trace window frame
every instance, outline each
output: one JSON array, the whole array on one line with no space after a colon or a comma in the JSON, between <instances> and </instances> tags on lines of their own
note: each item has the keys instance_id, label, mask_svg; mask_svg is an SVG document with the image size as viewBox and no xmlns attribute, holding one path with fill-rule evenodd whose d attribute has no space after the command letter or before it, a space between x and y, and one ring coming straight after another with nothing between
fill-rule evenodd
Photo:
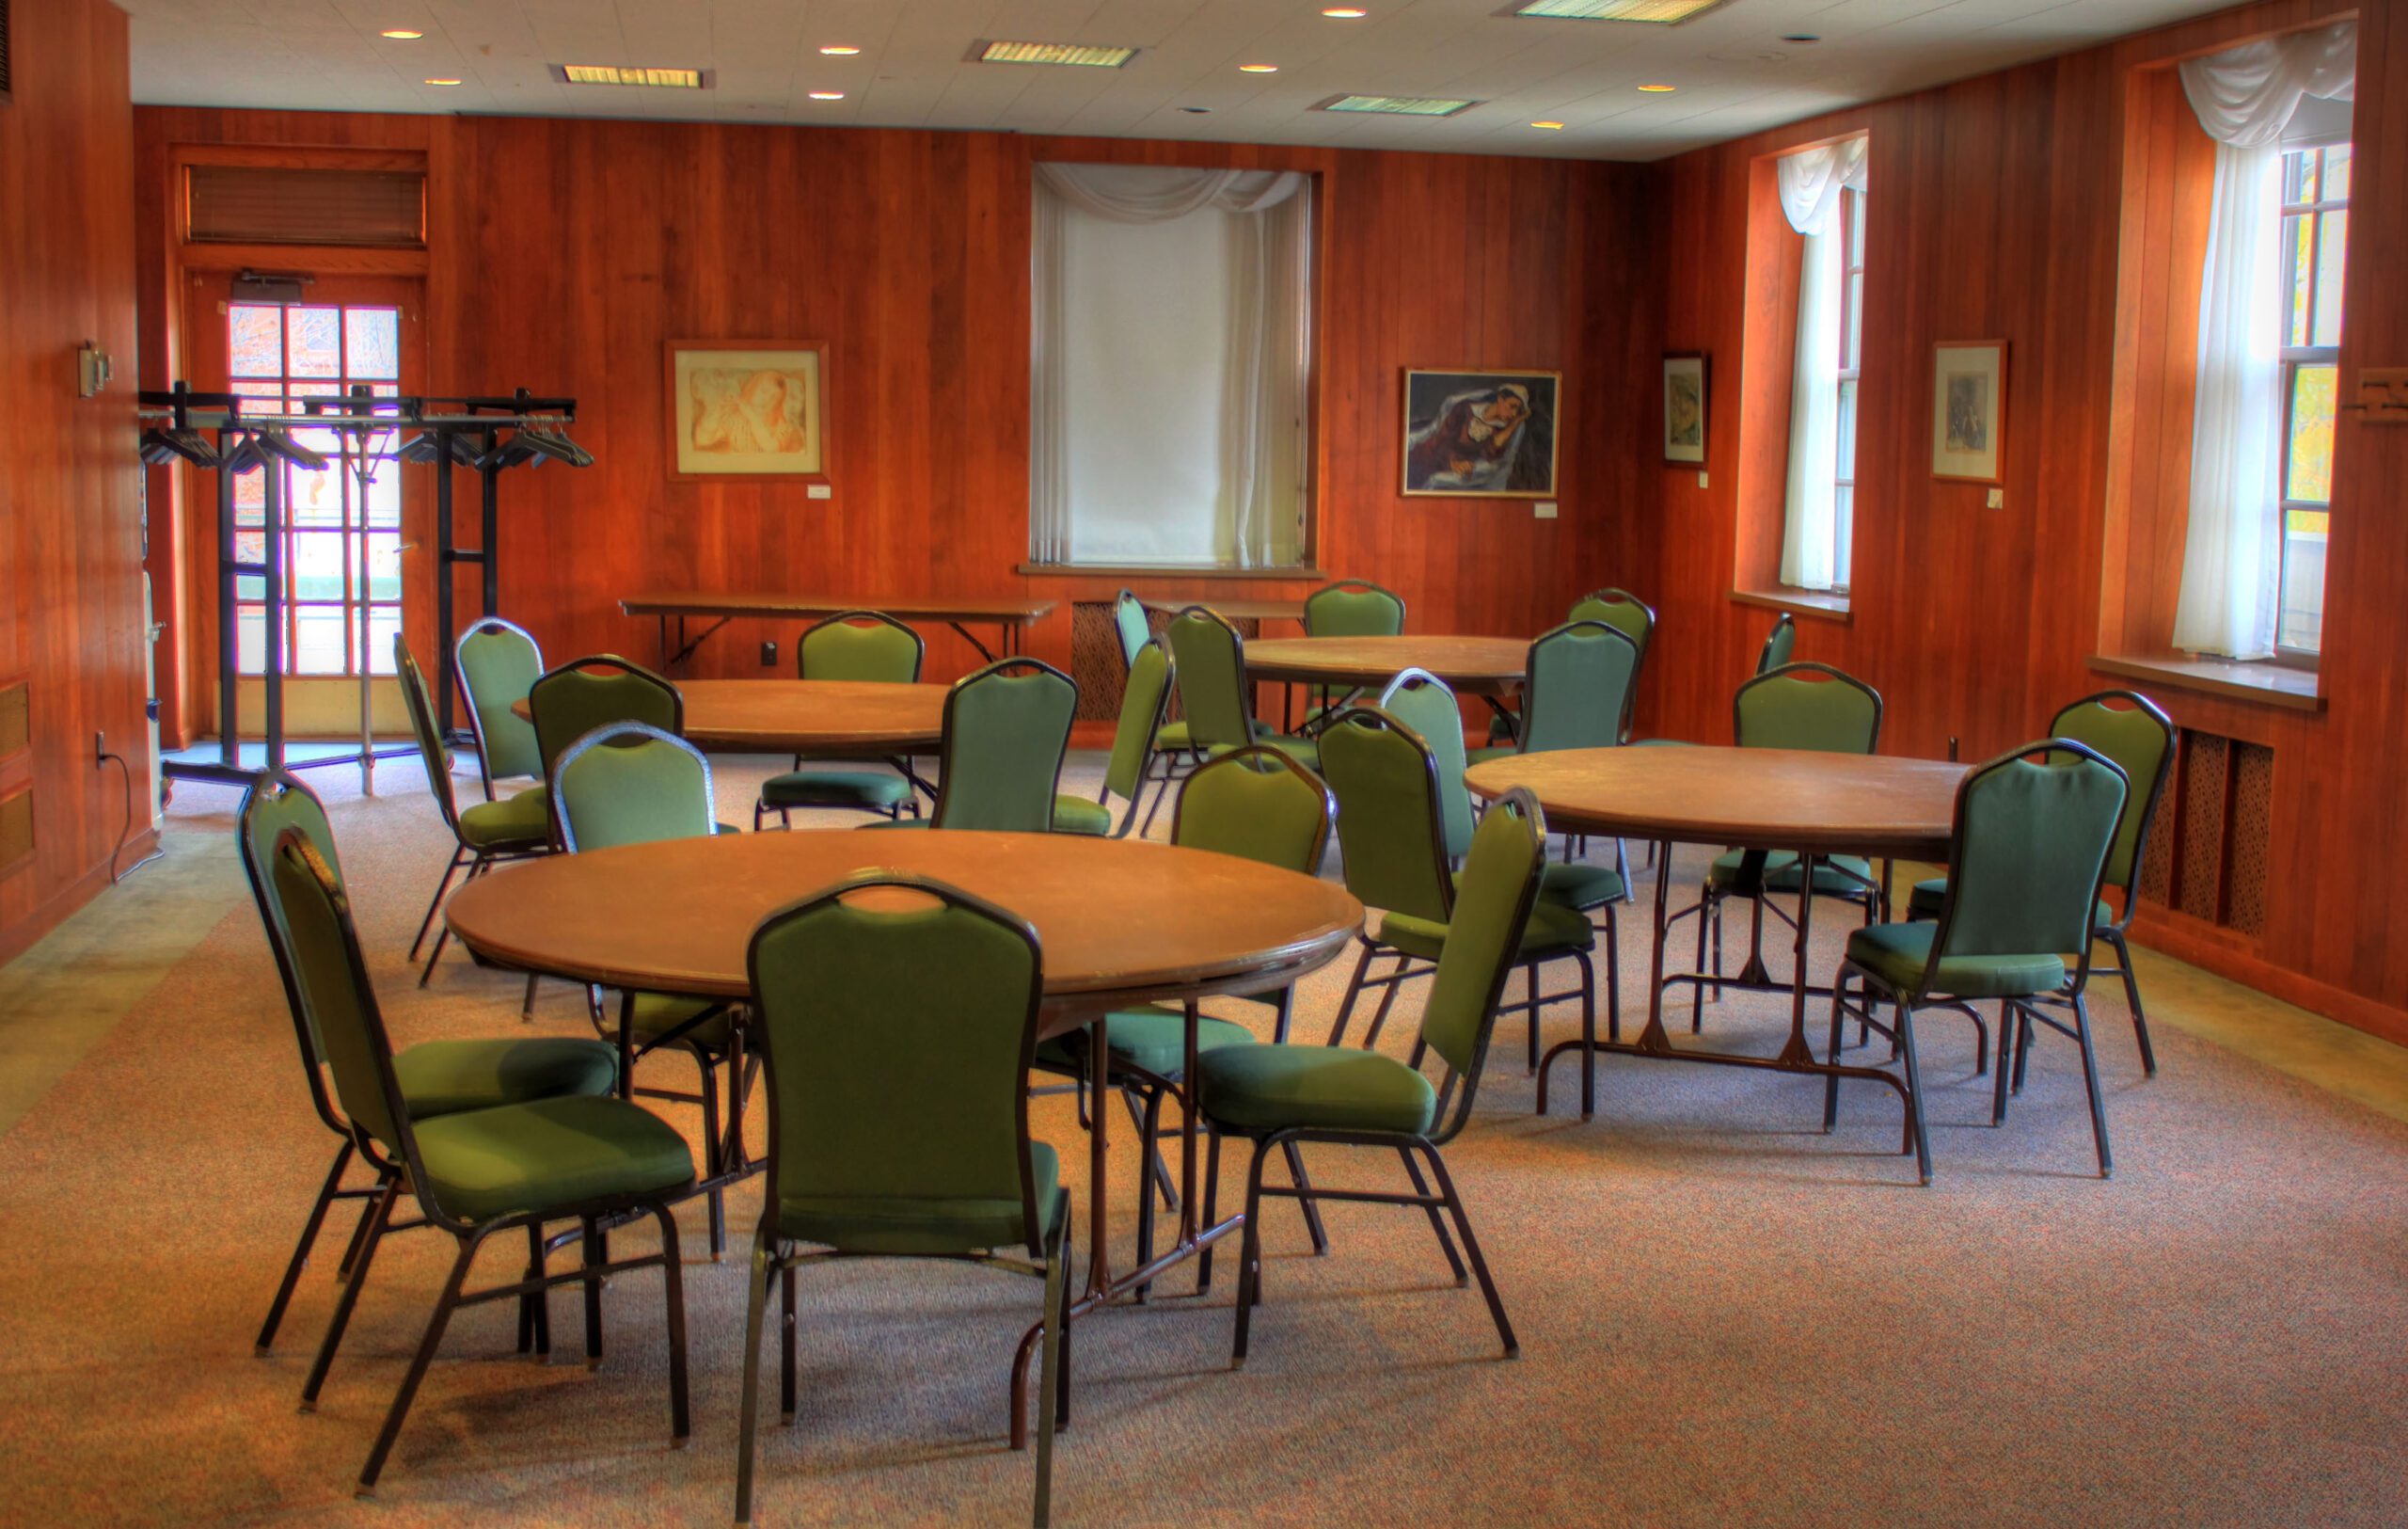
<instances>
[{"instance_id":1,"label":"window frame","mask_svg":"<svg viewBox=\"0 0 2408 1529\"><path fill-rule=\"evenodd\" d=\"M1864 241L1860 226L1864 216L1864 192L1843 186L1838 213L1841 235L1842 301L1838 329L1840 353L1834 382L1840 418L1846 420L1847 461L1834 476L1834 496L1846 490L1847 508L1845 516L1833 509L1833 581L1830 593L1845 597L1852 587L1852 550L1857 481L1856 449L1861 397L1861 314L1865 276ZM1857 389L1853 406L1840 406L1852 385Z\"/></svg>"},{"instance_id":2,"label":"window frame","mask_svg":"<svg viewBox=\"0 0 2408 1529\"><path fill-rule=\"evenodd\" d=\"M2295 499L2291 493L2293 409L2299 371L2305 366L2330 366L2337 373L2340 353L2338 327L2347 321L2337 302L2337 329L2332 345L2290 345L2295 305L2301 302L2298 240L2289 233L2292 217L2308 218L2310 248L2305 300L2311 342L2321 289L2325 214L2351 211L2351 197L2326 198L2329 168L2324 157L2331 149L2352 147L2351 137L2332 137L2283 144L2283 198L2279 215L2282 231L2279 279L2282 295L2285 342L2278 349L2281 403L2277 439L2279 444L2277 605L2276 638L2272 661L2312 670L2318 666L2321 639L2321 619L2318 648L2296 646L2282 643L2281 607L2290 567L2290 517L2296 510L2326 515L2329 531L2332 502ZM2317 156L2317 197L2311 200L2292 201L2290 160L2301 153ZM2343 233L2342 259L2346 268L2348 235ZM2355 155L2352 154L2352 191L2355 182Z\"/></svg>"}]
</instances>

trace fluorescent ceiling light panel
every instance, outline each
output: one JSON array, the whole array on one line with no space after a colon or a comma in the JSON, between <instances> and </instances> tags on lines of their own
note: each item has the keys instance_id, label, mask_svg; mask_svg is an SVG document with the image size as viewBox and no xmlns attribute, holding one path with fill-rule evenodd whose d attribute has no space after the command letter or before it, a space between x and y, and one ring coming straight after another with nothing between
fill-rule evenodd
<instances>
[{"instance_id":1,"label":"fluorescent ceiling light panel","mask_svg":"<svg viewBox=\"0 0 2408 1529\"><path fill-rule=\"evenodd\" d=\"M1355 95L1342 95L1319 104L1314 109L1333 112L1402 115L1427 117L1450 117L1480 104L1475 100Z\"/></svg>"},{"instance_id":2,"label":"fluorescent ceiling light panel","mask_svg":"<svg viewBox=\"0 0 2408 1529\"><path fill-rule=\"evenodd\" d=\"M1136 47L1065 43L985 40L974 44L970 58L975 62L1120 68L1130 62L1139 51Z\"/></svg>"},{"instance_id":3,"label":"fluorescent ceiling light panel","mask_svg":"<svg viewBox=\"0 0 2408 1529\"><path fill-rule=\"evenodd\" d=\"M712 72L689 68L569 64L553 66L558 79L569 85L708 89L713 84Z\"/></svg>"},{"instance_id":4,"label":"fluorescent ceiling light panel","mask_svg":"<svg viewBox=\"0 0 2408 1529\"><path fill-rule=\"evenodd\" d=\"M1609 21L1668 24L1677 24L1719 4L1722 0L1526 0L1513 8L1512 15L1528 18Z\"/></svg>"}]
</instances>

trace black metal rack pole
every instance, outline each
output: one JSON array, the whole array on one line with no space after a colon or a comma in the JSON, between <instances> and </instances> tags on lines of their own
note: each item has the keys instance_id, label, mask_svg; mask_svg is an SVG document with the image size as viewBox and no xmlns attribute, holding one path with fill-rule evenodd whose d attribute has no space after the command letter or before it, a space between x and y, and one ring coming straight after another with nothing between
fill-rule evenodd
<instances>
[{"instance_id":1,"label":"black metal rack pole","mask_svg":"<svg viewBox=\"0 0 2408 1529\"><path fill-rule=\"evenodd\" d=\"M260 470L262 476L265 538L264 577L262 665L264 749L267 770L281 771L285 765L283 689L284 627L291 601L285 597L283 527L284 520L283 463L271 454Z\"/></svg>"},{"instance_id":2,"label":"black metal rack pole","mask_svg":"<svg viewBox=\"0 0 2408 1529\"><path fill-rule=\"evenodd\" d=\"M215 432L221 465L215 474L218 491L219 569L218 587L218 721L220 763L228 770L240 769L239 740L237 597L239 579L246 570L236 554L234 475L222 465L233 430L222 427ZM177 393L185 392L184 385L177 384Z\"/></svg>"},{"instance_id":3,"label":"black metal rack pole","mask_svg":"<svg viewBox=\"0 0 2408 1529\"><path fill-rule=\"evenodd\" d=\"M431 427L436 439L436 620L435 662L437 689L436 713L437 724L449 736L452 726L453 677L452 664L446 659L455 629L454 604L454 565L465 558L454 543L453 458L451 451L454 428L440 424Z\"/></svg>"}]
</instances>

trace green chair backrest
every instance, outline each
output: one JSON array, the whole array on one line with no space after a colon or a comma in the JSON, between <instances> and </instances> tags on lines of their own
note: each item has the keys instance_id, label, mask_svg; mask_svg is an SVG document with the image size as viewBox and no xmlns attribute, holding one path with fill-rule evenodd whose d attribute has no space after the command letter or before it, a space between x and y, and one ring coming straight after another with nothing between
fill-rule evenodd
<instances>
[{"instance_id":1,"label":"green chair backrest","mask_svg":"<svg viewBox=\"0 0 2408 1529\"><path fill-rule=\"evenodd\" d=\"M1761 650L1754 674L1763 675L1789 664L1792 661L1796 637L1796 620L1791 614L1784 613L1779 615Z\"/></svg>"},{"instance_id":2,"label":"green chair backrest","mask_svg":"<svg viewBox=\"0 0 2408 1529\"><path fill-rule=\"evenodd\" d=\"M2144 856L2147 830L2171 771L2177 732L2170 717L2147 697L2130 690L2113 690L2084 697L2061 709L2050 725L2051 735L2088 744L2125 772L2130 787L2122 817L2106 862L2104 881L2132 895Z\"/></svg>"},{"instance_id":3,"label":"green chair backrest","mask_svg":"<svg viewBox=\"0 0 2408 1529\"><path fill-rule=\"evenodd\" d=\"M574 852L714 835L716 820L710 767L701 752L683 739L640 723L604 724L570 746L559 758L549 783L554 819L560 825L562 848Z\"/></svg>"},{"instance_id":4,"label":"green chair backrest","mask_svg":"<svg viewBox=\"0 0 2408 1529\"><path fill-rule=\"evenodd\" d=\"M1602 621L1630 637L1643 659L1656 623L1656 612L1637 597L1618 588L1608 588L1582 597L1572 605L1567 616L1568 622Z\"/></svg>"},{"instance_id":5,"label":"green chair backrest","mask_svg":"<svg viewBox=\"0 0 2408 1529\"><path fill-rule=\"evenodd\" d=\"M1447 864L1435 761L1423 739L1389 713L1375 708L1353 707L1340 713L1321 735L1322 772L1336 795L1345 885L1357 900L1373 907L1445 924L1450 916L1452 890Z\"/></svg>"},{"instance_id":6,"label":"green chair backrest","mask_svg":"<svg viewBox=\"0 0 2408 1529\"><path fill-rule=\"evenodd\" d=\"M343 1116L396 1155L406 1152L406 1121L392 1071L390 1049L342 891L330 866L311 845L307 830L297 825L286 827L274 841L264 885L274 910L269 928L284 932L295 992L315 1035Z\"/></svg>"},{"instance_id":7,"label":"green chair backrest","mask_svg":"<svg viewBox=\"0 0 2408 1529\"><path fill-rule=\"evenodd\" d=\"M1326 783L1282 751L1252 744L1212 759L1191 773L1181 788L1171 831L1173 844L1238 856L1307 875L1319 875L1335 815L1335 800Z\"/></svg>"},{"instance_id":8,"label":"green chair backrest","mask_svg":"<svg viewBox=\"0 0 2408 1529\"><path fill-rule=\"evenodd\" d=\"M1130 661L1112 749L1107 760L1103 785L1110 793L1133 801L1153 759L1154 741L1162 725L1173 677L1168 652L1159 641L1148 638Z\"/></svg>"},{"instance_id":9,"label":"green chair backrest","mask_svg":"<svg viewBox=\"0 0 2408 1529\"><path fill-rule=\"evenodd\" d=\"M489 616L471 625L459 638L454 650L455 674L467 700L489 795L495 780L537 774L541 761L532 724L515 714L514 704L526 699L532 683L544 672L540 649L529 631L508 621Z\"/></svg>"},{"instance_id":10,"label":"green chair backrest","mask_svg":"<svg viewBox=\"0 0 2408 1529\"><path fill-rule=\"evenodd\" d=\"M1978 767L1960 785L1956 798L1947 888L1933 948L1933 966L1942 958L2087 952L2102 870L2129 793L2122 769L2084 743L2058 739L2033 742Z\"/></svg>"},{"instance_id":11,"label":"green chair backrest","mask_svg":"<svg viewBox=\"0 0 2408 1529\"><path fill-rule=\"evenodd\" d=\"M1525 788L1516 788L1489 808L1475 835L1421 1023L1421 1036L1461 1080L1462 1091L1450 1136L1467 1117L1488 1045L1497 1008L1538 893L1545 862L1545 821L1538 804Z\"/></svg>"},{"instance_id":12,"label":"green chair backrest","mask_svg":"<svg viewBox=\"0 0 2408 1529\"><path fill-rule=\"evenodd\" d=\"M300 832L341 885L341 867L331 828L320 799L292 772L277 769L258 778L245 792L238 814L237 837L241 861L256 902L310 1074L312 1090L325 1108L324 1085L316 1070L325 1053L297 989L290 956L290 932L283 925L280 904L271 892L275 845L288 830Z\"/></svg>"},{"instance_id":13,"label":"green chair backrest","mask_svg":"<svg viewBox=\"0 0 2408 1529\"><path fill-rule=\"evenodd\" d=\"M446 824L457 836L459 820L451 769L452 757L437 726L434 702L421 671L399 630L393 634L393 655L397 677L425 769L427 783Z\"/></svg>"},{"instance_id":14,"label":"green chair backrest","mask_svg":"<svg viewBox=\"0 0 2408 1529\"><path fill-rule=\"evenodd\" d=\"M832 615L805 629L797 643L798 674L802 679L818 680L913 683L921 677L925 642L911 628L882 613L858 609Z\"/></svg>"},{"instance_id":15,"label":"green chair backrest","mask_svg":"<svg viewBox=\"0 0 2408 1529\"><path fill-rule=\"evenodd\" d=\"M1138 651L1152 636L1148 613L1139 598L1127 589L1121 589L1117 596L1114 608L1115 625L1125 667L1133 663Z\"/></svg>"},{"instance_id":16,"label":"green chair backrest","mask_svg":"<svg viewBox=\"0 0 2408 1529\"><path fill-rule=\"evenodd\" d=\"M1834 668L1820 663L1790 663L1744 682L1735 695L1735 738L1738 746L1869 755L1877 749L1882 718L1882 699L1870 686Z\"/></svg>"},{"instance_id":17,"label":"green chair backrest","mask_svg":"<svg viewBox=\"0 0 2408 1529\"><path fill-rule=\"evenodd\" d=\"M1180 705L1196 748L1241 746L1254 742L1251 699L1245 677L1243 640L1232 626L1216 613L1201 605L1188 607L1172 619L1166 632L1176 668Z\"/></svg>"},{"instance_id":18,"label":"green chair backrest","mask_svg":"<svg viewBox=\"0 0 2408 1529\"><path fill-rule=\"evenodd\" d=\"M985 666L955 683L944 702L942 775L931 822L935 828L1041 833L1051 830L1060 772L1079 699L1076 683L1057 669L1032 658L1008 658Z\"/></svg>"},{"instance_id":19,"label":"green chair backrest","mask_svg":"<svg viewBox=\"0 0 2408 1529\"><path fill-rule=\"evenodd\" d=\"M1395 677L1378 697L1376 705L1418 735L1431 752L1436 772L1445 851L1450 861L1467 852L1472 839L1475 820L1470 795L1463 778L1468 763L1461 711L1455 694L1440 678L1421 668L1408 668Z\"/></svg>"},{"instance_id":20,"label":"green chair backrest","mask_svg":"<svg viewBox=\"0 0 2408 1529\"><path fill-rule=\"evenodd\" d=\"M1402 633L1407 611L1402 597L1379 585L1359 580L1339 580L1312 592L1303 603L1303 623L1307 636L1393 636Z\"/></svg>"},{"instance_id":21,"label":"green chair backrest","mask_svg":"<svg viewBox=\"0 0 2408 1529\"><path fill-rule=\"evenodd\" d=\"M1041 1250L1025 1100L1042 987L1041 954L1035 932L1012 915L942 883L873 869L769 916L753 933L749 958L757 1048L765 1059L769 1140L768 1202L838 1216L851 1203L870 1214L899 1202L1018 1204L1021 1236L1034 1255ZM903 1245L879 1250L931 1253L969 1251L958 1247Z\"/></svg>"},{"instance_id":22,"label":"green chair backrest","mask_svg":"<svg viewBox=\"0 0 2408 1529\"><path fill-rule=\"evenodd\" d=\"M1640 656L1640 645L1624 630L1600 620L1568 622L1540 636L1529 647L1519 750L1526 754L1556 750L1612 746L1620 741Z\"/></svg>"},{"instance_id":23,"label":"green chair backrest","mask_svg":"<svg viewBox=\"0 0 2408 1529\"><path fill-rule=\"evenodd\" d=\"M531 688L528 697L545 778L548 779L560 756L575 741L605 724L637 721L673 734L682 734L682 699L670 680L615 655L594 655L574 660L541 676Z\"/></svg>"}]
</instances>

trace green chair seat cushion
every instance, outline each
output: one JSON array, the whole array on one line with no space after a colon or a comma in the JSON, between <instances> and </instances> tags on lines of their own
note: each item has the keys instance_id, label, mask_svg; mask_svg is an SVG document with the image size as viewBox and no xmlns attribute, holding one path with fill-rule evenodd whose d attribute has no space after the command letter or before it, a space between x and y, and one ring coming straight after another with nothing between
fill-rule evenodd
<instances>
[{"instance_id":1,"label":"green chair seat cushion","mask_svg":"<svg viewBox=\"0 0 2408 1529\"><path fill-rule=\"evenodd\" d=\"M688 1184L695 1176L692 1157L684 1135L641 1107L610 1097L571 1095L441 1116L418 1123L414 1129L431 1196L447 1214L475 1223L515 1214L545 1214L587 1202L663 1193Z\"/></svg>"},{"instance_id":2,"label":"green chair seat cushion","mask_svg":"<svg viewBox=\"0 0 2408 1529\"><path fill-rule=\"evenodd\" d=\"M535 786L497 801L473 804L460 812L460 836L474 849L495 849L519 845L540 845L548 841L549 828L545 789Z\"/></svg>"},{"instance_id":3,"label":"green chair seat cushion","mask_svg":"<svg viewBox=\"0 0 2408 1529\"><path fill-rule=\"evenodd\" d=\"M1814 885L1817 895L1866 895L1874 879L1873 868L1865 858L1850 855L1826 857L1816 864ZM1789 852L1770 852L1765 856L1764 880L1767 890L1792 894L1799 888L1798 855ZM1708 882L1719 890L1726 890L1737 884L1744 850L1732 850L1718 857L1709 868Z\"/></svg>"},{"instance_id":4,"label":"green chair seat cushion","mask_svg":"<svg viewBox=\"0 0 2408 1529\"><path fill-rule=\"evenodd\" d=\"M1516 959L1529 959L1553 952L1594 948L1597 928L1576 907L1544 897L1534 903L1520 942ZM1435 962L1445 945L1446 924L1393 912L1383 913L1374 940L1414 957Z\"/></svg>"},{"instance_id":5,"label":"green chair seat cushion","mask_svg":"<svg viewBox=\"0 0 2408 1529\"><path fill-rule=\"evenodd\" d=\"M1115 1012L1107 1016L1106 1044L1111 1066L1134 1068L1162 1077L1178 1078L1184 1062L1184 1024L1182 1011L1159 1006ZM1040 1041L1034 1053L1037 1065L1049 1071L1078 1075L1085 1073L1085 1030ZM1254 1043L1254 1034L1240 1023L1199 1015L1196 1037L1199 1053Z\"/></svg>"},{"instance_id":6,"label":"green chair seat cushion","mask_svg":"<svg viewBox=\"0 0 2408 1529\"><path fill-rule=\"evenodd\" d=\"M1947 886L1947 878L1943 876L1920 881L1913 885L1909 901L1909 914L1911 918L1938 919L1943 906ZM2102 926L2112 925L2115 921L2114 908L2102 897L2095 903L2094 923Z\"/></svg>"},{"instance_id":7,"label":"green chair seat cushion","mask_svg":"<svg viewBox=\"0 0 2408 1529\"><path fill-rule=\"evenodd\" d=\"M1685 747L1699 746L1691 741L1657 738L1627 739L1625 746L1653 747L1662 747L1672 746Z\"/></svg>"},{"instance_id":8,"label":"green chair seat cushion","mask_svg":"<svg viewBox=\"0 0 2408 1529\"><path fill-rule=\"evenodd\" d=\"M1183 719L1164 724L1156 731L1154 744L1157 752L1187 752L1193 747L1190 725Z\"/></svg>"},{"instance_id":9,"label":"green chair seat cushion","mask_svg":"<svg viewBox=\"0 0 2408 1529\"><path fill-rule=\"evenodd\" d=\"M1591 910L1621 899L1626 890L1622 877L1614 868L1576 863L1549 862L1542 873L1541 897L1547 901L1576 910Z\"/></svg>"},{"instance_id":10,"label":"green chair seat cushion","mask_svg":"<svg viewBox=\"0 0 2408 1529\"><path fill-rule=\"evenodd\" d=\"M1937 973L1933 992L1967 998L2030 995L2055 992L2064 985L2066 971L2062 959L2053 953L1944 957ZM1929 922L1877 924L1851 932L1846 946L1846 958L1899 992L1912 992L1922 979L1939 925Z\"/></svg>"},{"instance_id":11,"label":"green chair seat cushion","mask_svg":"<svg viewBox=\"0 0 2408 1529\"><path fill-rule=\"evenodd\" d=\"M913 829L928 829L934 826L933 818L906 818L908 819L874 820L857 825L861 830Z\"/></svg>"},{"instance_id":12,"label":"green chair seat cushion","mask_svg":"<svg viewBox=\"0 0 2408 1529\"><path fill-rule=\"evenodd\" d=\"M913 788L899 774L883 770L822 768L786 772L769 777L762 786L760 801L768 807L854 807L881 810L899 806L910 801Z\"/></svg>"},{"instance_id":13,"label":"green chair seat cushion","mask_svg":"<svg viewBox=\"0 0 2408 1529\"><path fill-rule=\"evenodd\" d=\"M1518 746L1511 743L1476 747L1470 750L1467 758L1469 765L1476 765L1498 758L1515 756L1519 751Z\"/></svg>"},{"instance_id":14,"label":"green chair seat cushion","mask_svg":"<svg viewBox=\"0 0 2408 1529\"><path fill-rule=\"evenodd\" d=\"M1102 836L1110 834L1113 815L1105 804L1086 798L1067 794L1056 794L1053 818L1054 832Z\"/></svg>"},{"instance_id":15,"label":"green chair seat cushion","mask_svg":"<svg viewBox=\"0 0 2408 1529\"><path fill-rule=\"evenodd\" d=\"M1255 744L1275 749L1309 770L1320 771L1320 747L1316 741L1292 736L1265 732L1256 736ZM1209 757L1217 758L1234 751L1235 745L1218 744L1208 749Z\"/></svg>"},{"instance_id":16,"label":"green chair seat cushion","mask_svg":"<svg viewBox=\"0 0 2408 1529\"><path fill-rule=\"evenodd\" d=\"M711 1050L722 1050L729 1044L730 1012L716 1001L649 993L636 994L631 1019L631 1033L642 1043L647 1043L676 1029L680 1026L717 1008L719 1012L677 1037L672 1044L698 1044Z\"/></svg>"},{"instance_id":17,"label":"green chair seat cushion","mask_svg":"<svg viewBox=\"0 0 2408 1529\"><path fill-rule=\"evenodd\" d=\"M443 1040L420 1043L394 1054L393 1068L403 1099L414 1122L448 1114L560 1096L610 1094L615 1087L617 1069L615 1049L601 1041L571 1038L534 1038L497 1040Z\"/></svg>"},{"instance_id":18,"label":"green chair seat cushion","mask_svg":"<svg viewBox=\"0 0 2408 1529\"><path fill-rule=\"evenodd\" d=\"M1022 1207L1018 1200L850 1196L781 1198L778 1208L778 1230L783 1236L849 1252L935 1255L961 1253L1024 1244ZM1031 1141L1029 1148L1040 1241L1051 1233L1057 1210L1060 1162L1054 1149L1042 1141Z\"/></svg>"},{"instance_id":19,"label":"green chair seat cushion","mask_svg":"<svg viewBox=\"0 0 2408 1529\"><path fill-rule=\"evenodd\" d=\"M1198 1079L1203 1113L1217 1126L1255 1135L1291 1127L1396 1132L1416 1135L1427 1132L1435 1117L1436 1092L1423 1075L1385 1054L1348 1047L1260 1044L1222 1048L1198 1058Z\"/></svg>"}]
</instances>

